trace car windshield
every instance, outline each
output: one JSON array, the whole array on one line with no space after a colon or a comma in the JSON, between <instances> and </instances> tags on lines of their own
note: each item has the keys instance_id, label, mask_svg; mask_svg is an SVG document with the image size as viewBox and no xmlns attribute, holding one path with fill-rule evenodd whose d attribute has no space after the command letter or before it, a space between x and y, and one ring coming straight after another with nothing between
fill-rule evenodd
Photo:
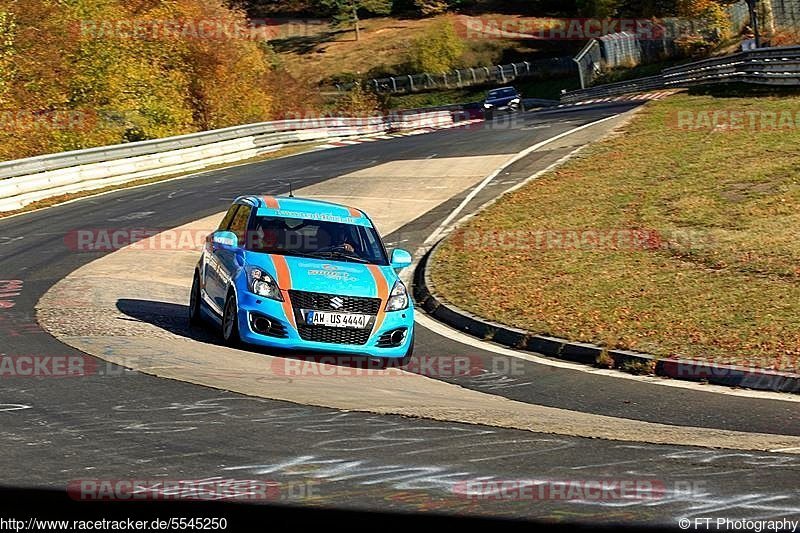
<instances>
[{"instance_id":1,"label":"car windshield","mask_svg":"<svg viewBox=\"0 0 800 533\"><path fill-rule=\"evenodd\" d=\"M512 96L516 96L516 90L512 88L505 88L493 90L488 92L488 98L500 98Z\"/></svg>"},{"instance_id":2,"label":"car windshield","mask_svg":"<svg viewBox=\"0 0 800 533\"><path fill-rule=\"evenodd\" d=\"M257 216L253 221L245 246L248 251L285 255L320 258L343 261L384 265L388 264L386 254L377 232L371 227L315 219Z\"/></svg>"}]
</instances>

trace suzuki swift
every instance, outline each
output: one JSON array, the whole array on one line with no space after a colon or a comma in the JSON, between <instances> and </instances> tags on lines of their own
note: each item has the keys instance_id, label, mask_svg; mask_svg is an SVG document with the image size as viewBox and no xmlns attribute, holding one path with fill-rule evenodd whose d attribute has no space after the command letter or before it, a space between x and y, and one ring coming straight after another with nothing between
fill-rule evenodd
<instances>
[{"instance_id":1,"label":"suzuki swift","mask_svg":"<svg viewBox=\"0 0 800 533\"><path fill-rule=\"evenodd\" d=\"M411 265L411 254L397 248L389 256L370 218L361 210L337 204L293 197L245 196L235 200L216 231L208 236L194 274L190 298L190 321L196 325L207 317L220 326L224 343L232 345L242 342L269 347L364 355L409 361L414 345L414 308L406 287L398 276L398 270Z\"/></svg>"}]
</instances>

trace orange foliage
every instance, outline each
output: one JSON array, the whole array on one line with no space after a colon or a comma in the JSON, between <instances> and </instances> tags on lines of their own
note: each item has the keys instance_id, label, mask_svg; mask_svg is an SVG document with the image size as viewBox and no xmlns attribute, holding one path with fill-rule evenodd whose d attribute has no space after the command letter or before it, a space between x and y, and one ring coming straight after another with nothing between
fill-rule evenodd
<instances>
[{"instance_id":1,"label":"orange foliage","mask_svg":"<svg viewBox=\"0 0 800 533\"><path fill-rule=\"evenodd\" d=\"M298 88L295 94L304 96L305 105L319 104L311 89L300 90L299 83L291 81L286 73L276 72L269 59L262 36L249 30L245 12L231 8L222 0L0 0L0 160L172 135L273 119L286 86Z\"/></svg>"}]
</instances>

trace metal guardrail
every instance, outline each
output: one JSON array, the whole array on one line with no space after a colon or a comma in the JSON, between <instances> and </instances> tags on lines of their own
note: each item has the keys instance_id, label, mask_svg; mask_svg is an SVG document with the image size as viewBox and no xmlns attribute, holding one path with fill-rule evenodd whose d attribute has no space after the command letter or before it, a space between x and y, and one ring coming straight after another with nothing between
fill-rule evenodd
<instances>
[{"instance_id":1,"label":"metal guardrail","mask_svg":"<svg viewBox=\"0 0 800 533\"><path fill-rule=\"evenodd\" d=\"M0 179L24 175L34 172L39 172L116 159L145 155L221 142L251 136L258 136L280 132L294 131L310 127L344 128L350 124L369 125L368 119L315 119L311 120L299 119L282 121L260 123L226 128L159 139L38 156L14 161L0 162ZM378 116L373 124L382 125L384 120Z\"/></svg>"},{"instance_id":2,"label":"metal guardrail","mask_svg":"<svg viewBox=\"0 0 800 533\"><path fill-rule=\"evenodd\" d=\"M476 67L460 69L445 73L421 73L383 78L371 79L364 83L379 94L399 94L438 89L448 89L487 84L506 84L516 79L537 76L553 76L572 75L575 71L575 65L570 57L555 57L488 67ZM335 85L338 91L345 91L352 87L352 83Z\"/></svg>"},{"instance_id":3,"label":"metal guardrail","mask_svg":"<svg viewBox=\"0 0 800 533\"><path fill-rule=\"evenodd\" d=\"M607 84L565 93L561 98L562 102L567 103L653 90L688 87L707 84L716 84L737 82L767 85L800 86L800 46L759 49L718 58L708 59L665 69L659 75Z\"/></svg>"},{"instance_id":4,"label":"metal guardrail","mask_svg":"<svg viewBox=\"0 0 800 533\"><path fill-rule=\"evenodd\" d=\"M259 123L167 138L46 155L0 163L0 212L18 209L32 202L54 196L99 188L144 178L197 170L216 164L240 161L292 144L396 130L446 126L453 123L454 113L446 111L398 112L385 117L301 119Z\"/></svg>"}]
</instances>

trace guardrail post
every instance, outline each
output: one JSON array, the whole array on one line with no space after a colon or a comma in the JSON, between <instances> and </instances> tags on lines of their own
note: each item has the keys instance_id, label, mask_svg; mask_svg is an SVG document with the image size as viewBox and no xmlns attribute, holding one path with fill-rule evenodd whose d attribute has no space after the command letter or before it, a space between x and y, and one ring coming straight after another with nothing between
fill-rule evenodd
<instances>
[{"instance_id":1,"label":"guardrail post","mask_svg":"<svg viewBox=\"0 0 800 533\"><path fill-rule=\"evenodd\" d=\"M581 89L585 89L586 88L583 70L581 64L579 60L573 58L573 61L576 63L578 71L579 76L579 80Z\"/></svg>"},{"instance_id":2,"label":"guardrail post","mask_svg":"<svg viewBox=\"0 0 800 533\"><path fill-rule=\"evenodd\" d=\"M529 62L528 61L524 61L524 63L526 66L526 74L529 75L530 75L530 66L531 66Z\"/></svg>"},{"instance_id":3,"label":"guardrail post","mask_svg":"<svg viewBox=\"0 0 800 533\"><path fill-rule=\"evenodd\" d=\"M471 67L470 66L469 70L471 74L473 84L477 84L477 80L475 72L473 68Z\"/></svg>"},{"instance_id":4,"label":"guardrail post","mask_svg":"<svg viewBox=\"0 0 800 533\"><path fill-rule=\"evenodd\" d=\"M515 63L513 63L511 64L513 69L514 74L514 78L515 80L518 76L518 72L517 67Z\"/></svg>"},{"instance_id":5,"label":"guardrail post","mask_svg":"<svg viewBox=\"0 0 800 533\"><path fill-rule=\"evenodd\" d=\"M414 92L415 90L413 79L412 75L408 75L410 90L410 92Z\"/></svg>"},{"instance_id":6,"label":"guardrail post","mask_svg":"<svg viewBox=\"0 0 800 533\"><path fill-rule=\"evenodd\" d=\"M393 88L393 92L397 92L397 88L396 79L393 77L390 78L392 83Z\"/></svg>"},{"instance_id":7,"label":"guardrail post","mask_svg":"<svg viewBox=\"0 0 800 533\"><path fill-rule=\"evenodd\" d=\"M447 73L442 73L443 77L443 81L445 88L449 88L448 85L447 77Z\"/></svg>"},{"instance_id":8,"label":"guardrail post","mask_svg":"<svg viewBox=\"0 0 800 533\"><path fill-rule=\"evenodd\" d=\"M501 83L506 83L506 79L504 73L503 67L501 65L497 65L498 70L501 78Z\"/></svg>"},{"instance_id":9,"label":"guardrail post","mask_svg":"<svg viewBox=\"0 0 800 533\"><path fill-rule=\"evenodd\" d=\"M457 77L457 83L458 87L462 87L463 86L462 81L460 70L457 69L456 71Z\"/></svg>"}]
</instances>

